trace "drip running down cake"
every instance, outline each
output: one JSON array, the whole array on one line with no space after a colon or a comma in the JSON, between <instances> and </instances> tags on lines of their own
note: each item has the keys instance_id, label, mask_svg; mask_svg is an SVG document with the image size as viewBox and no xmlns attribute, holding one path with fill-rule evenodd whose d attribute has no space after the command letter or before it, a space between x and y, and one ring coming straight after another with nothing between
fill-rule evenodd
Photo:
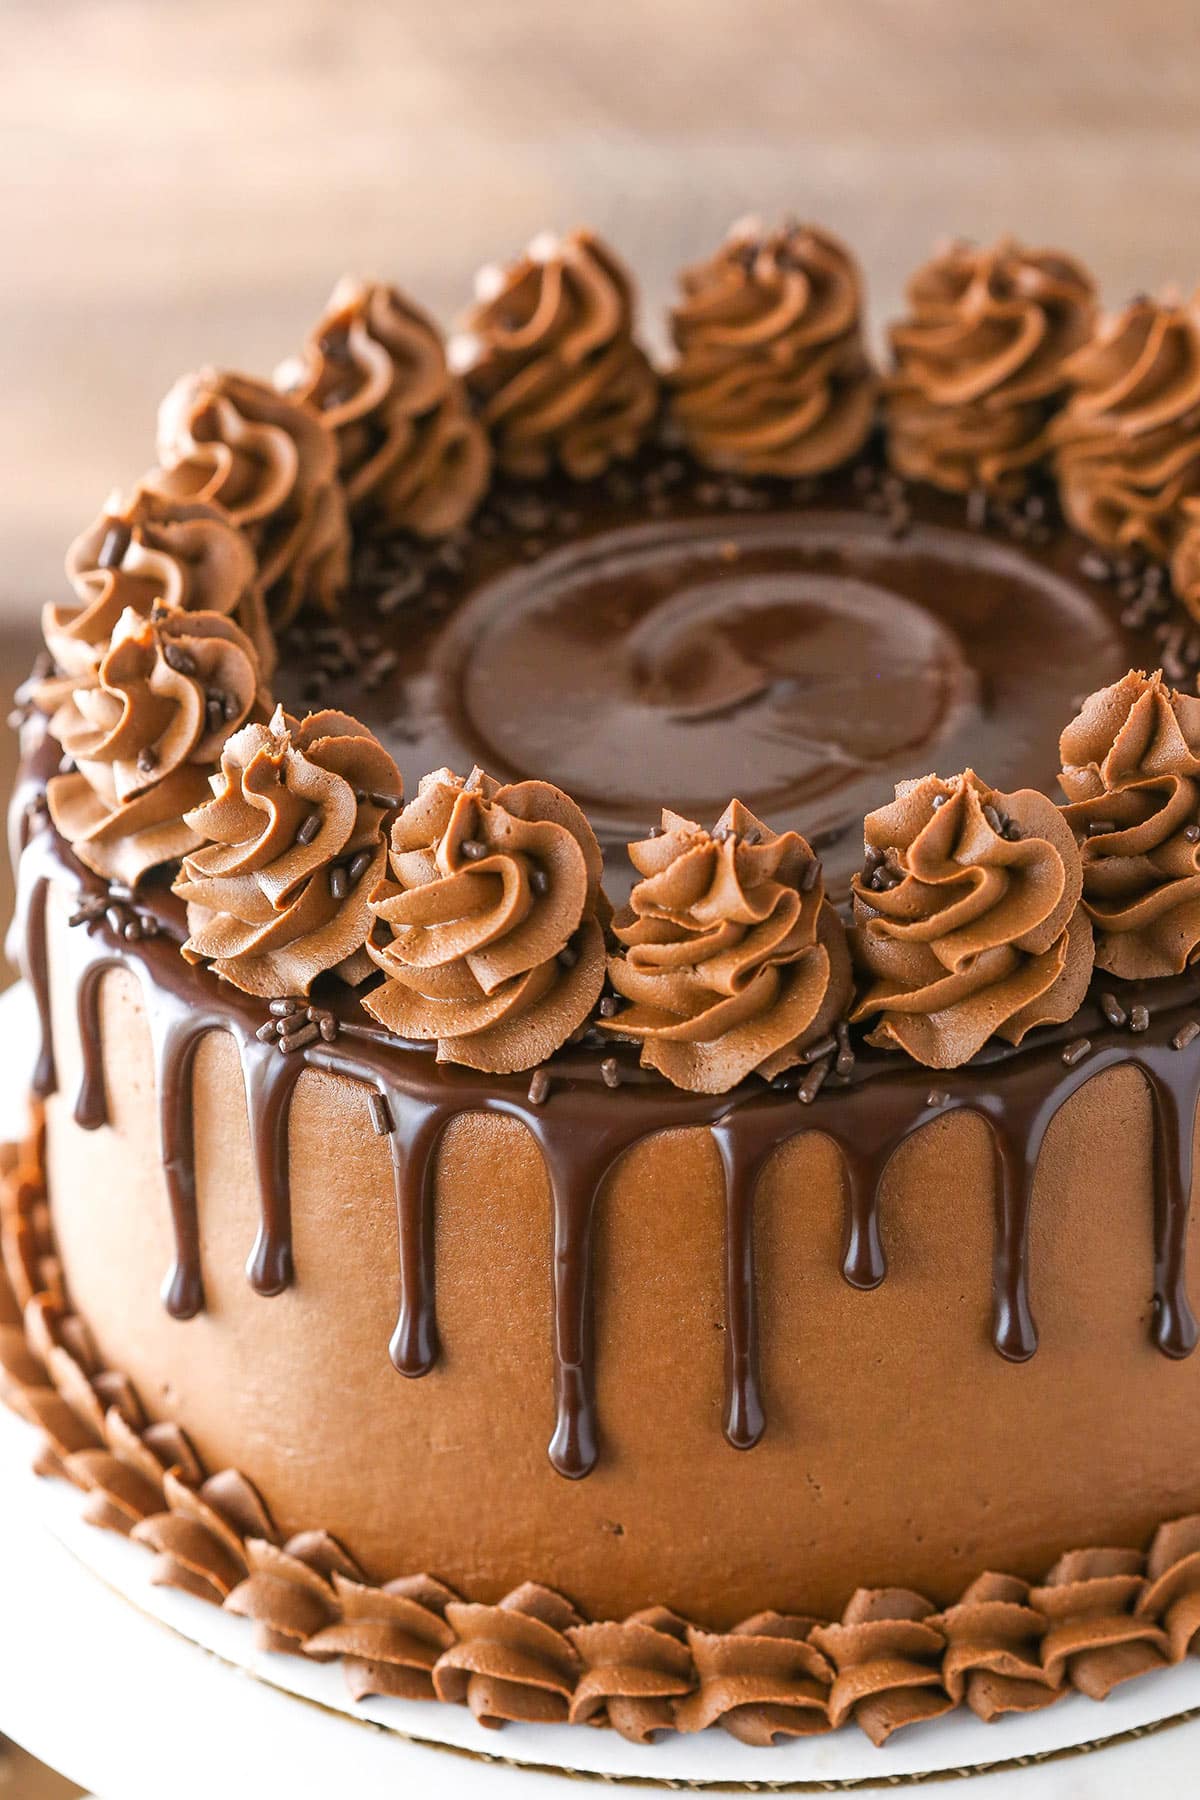
<instances>
[{"instance_id":1,"label":"drip running down cake","mask_svg":"<svg viewBox=\"0 0 1200 1800\"><path fill-rule=\"evenodd\" d=\"M1200 304L1166 294L1110 310L1079 261L1017 242L943 245L914 276L882 365L867 350L862 278L850 250L823 228L745 223L679 279L663 365L638 343L633 282L611 247L579 230L486 273L450 344L407 294L351 279L272 380L205 368L166 396L152 469L80 534L44 616L45 654L18 696L23 765L11 815L20 894L13 941L41 1021L32 1131L4 1160L3 1392L44 1434L40 1467L83 1488L88 1517L147 1546L157 1578L243 1615L273 1652L341 1659L351 1693L467 1704L480 1720L605 1723L636 1740L718 1726L757 1746L855 1723L875 1741L965 1704L988 1721L1153 1673L1200 1643L1200 1400L1191 1197L1200 1049Z\"/></svg>"}]
</instances>

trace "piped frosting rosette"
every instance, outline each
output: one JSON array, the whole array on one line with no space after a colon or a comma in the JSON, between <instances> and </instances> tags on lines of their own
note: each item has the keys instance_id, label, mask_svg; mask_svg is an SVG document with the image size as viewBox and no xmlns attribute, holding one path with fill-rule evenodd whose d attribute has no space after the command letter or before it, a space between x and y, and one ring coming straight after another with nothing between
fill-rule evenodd
<instances>
[{"instance_id":1,"label":"piped frosting rosette","mask_svg":"<svg viewBox=\"0 0 1200 1800\"><path fill-rule=\"evenodd\" d=\"M854 883L854 952L869 984L857 1000L852 1019L874 1021L869 1043L903 1051L934 1069L960 1066L995 1036L1017 1045L1032 1028L1068 1020L1082 1003L1093 966L1092 929L1081 901L1083 872L1071 827L1051 800L1034 790L997 793L970 771L948 780L933 775L898 785L895 802L868 815L865 822L866 866Z\"/></svg>"},{"instance_id":2,"label":"piped frosting rosette","mask_svg":"<svg viewBox=\"0 0 1200 1800\"><path fill-rule=\"evenodd\" d=\"M1179 973L1193 961L1200 946L1200 699L1170 690L1160 673L1132 672L1121 681L1092 695L1061 737L1062 785L1070 803L1064 813L1081 844L1084 902L1096 929L1096 965L1123 979L1146 979Z\"/></svg>"},{"instance_id":3,"label":"piped frosting rosette","mask_svg":"<svg viewBox=\"0 0 1200 1800\"><path fill-rule=\"evenodd\" d=\"M258 558L260 580L275 624L286 624L305 602L333 612L348 581L350 538L333 434L316 411L249 376L206 369L179 380L163 400L158 419L158 451L162 466L149 480L174 498L217 503L246 534Z\"/></svg>"},{"instance_id":4,"label":"piped frosting rosette","mask_svg":"<svg viewBox=\"0 0 1200 1800\"><path fill-rule=\"evenodd\" d=\"M226 736L263 707L257 662L250 640L230 619L214 614L157 612L146 620L130 609L119 620L99 670L67 694L50 720L50 729L76 767L49 780L46 796L54 823L84 865L108 879L135 886L150 869L179 858L199 841L186 816L207 791L209 770L217 763Z\"/></svg>"},{"instance_id":5,"label":"piped frosting rosette","mask_svg":"<svg viewBox=\"0 0 1200 1800\"><path fill-rule=\"evenodd\" d=\"M1093 281L1080 265L1060 252L1028 249L1008 237L986 250L957 241L944 247L912 277L907 290L909 313L889 330L896 369L886 385L889 459L901 474L956 492L977 487L1009 497L1024 490L1032 465L1047 455L1046 425L1067 396L1068 360L1090 337L1095 314Z\"/></svg>"},{"instance_id":6,"label":"piped frosting rosette","mask_svg":"<svg viewBox=\"0 0 1200 1800\"><path fill-rule=\"evenodd\" d=\"M465 319L465 333L453 346L456 361L488 431L500 466L515 476L539 478L558 465L576 480L599 476L613 461L631 457L651 429L658 407L658 380L633 335L634 293L630 276L613 252L592 232L576 230L559 239L550 234L535 239L526 254L506 270L487 269L479 277L476 302Z\"/></svg>"},{"instance_id":7,"label":"piped frosting rosette","mask_svg":"<svg viewBox=\"0 0 1200 1800\"><path fill-rule=\"evenodd\" d=\"M828 1033L850 1002L851 974L843 927L825 900L820 864L805 840L795 832L776 834L734 800L711 832L673 812L663 811L661 832L628 847L640 879L612 927L622 949L609 959L609 981L627 1005L613 1017L598 1019L599 1028L639 1042L643 1064L656 1068L677 1086L708 1094L726 1091L752 1072L769 1079L799 1062L806 1046Z\"/></svg>"},{"instance_id":8,"label":"piped frosting rosette","mask_svg":"<svg viewBox=\"0 0 1200 1800\"><path fill-rule=\"evenodd\" d=\"M1078 529L1109 549L1139 549L1154 558L1167 559L1188 523L1187 501L1200 497L1200 295L1185 304L1174 297L1157 300L1142 296L1101 325L1093 340L1073 355L1067 369L1072 399L1054 426L1055 467L1064 511Z\"/></svg>"},{"instance_id":9,"label":"piped frosting rosette","mask_svg":"<svg viewBox=\"0 0 1200 1800\"><path fill-rule=\"evenodd\" d=\"M242 991L264 997L307 994L317 976L331 970L352 984L372 972L363 950L370 923L368 899L386 864L385 828L402 798L401 776L389 754L359 722L341 712L322 711L297 722L278 707L268 724L251 724L227 741L207 800L187 815L196 845L185 858L174 891L186 900L189 934L182 953L192 963L204 962Z\"/></svg>"},{"instance_id":10,"label":"piped frosting rosette","mask_svg":"<svg viewBox=\"0 0 1200 1800\"><path fill-rule=\"evenodd\" d=\"M382 283L343 277L301 355L277 371L277 385L319 412L336 437L343 486L352 515L423 537L438 537L456 529L472 515L488 484L492 456L485 432L469 410L461 383L448 369L443 341L431 319L396 289Z\"/></svg>"},{"instance_id":11,"label":"piped frosting rosette","mask_svg":"<svg viewBox=\"0 0 1200 1800\"><path fill-rule=\"evenodd\" d=\"M682 297L672 311L672 332L678 355L671 382L673 416L697 458L711 466L751 473L804 478L850 460L861 449L873 425L877 382L863 347L861 278L856 262L839 240L815 227L791 225L766 233L756 219L737 225L713 258L682 272Z\"/></svg>"},{"instance_id":12,"label":"piped frosting rosette","mask_svg":"<svg viewBox=\"0 0 1200 1800\"><path fill-rule=\"evenodd\" d=\"M144 480L128 497L112 496L94 522L71 543L65 566L78 605L47 604L42 613L43 636L59 670L74 678L99 666L122 614L130 610L145 618L155 606L171 611L203 612L232 617L253 643L263 677L269 679L275 664L274 642L266 618L253 550L225 512L216 506L174 499Z\"/></svg>"},{"instance_id":13,"label":"piped frosting rosette","mask_svg":"<svg viewBox=\"0 0 1200 1800\"><path fill-rule=\"evenodd\" d=\"M371 899L376 928L367 947L388 980L365 996L363 1004L388 1030L403 1038L437 1042L439 1059L494 1072L526 1070L543 1061L585 1025L603 986L605 954L600 850L581 809L555 787L533 780L503 786L476 769L466 781L444 768L426 777L391 829L390 875Z\"/></svg>"}]
</instances>

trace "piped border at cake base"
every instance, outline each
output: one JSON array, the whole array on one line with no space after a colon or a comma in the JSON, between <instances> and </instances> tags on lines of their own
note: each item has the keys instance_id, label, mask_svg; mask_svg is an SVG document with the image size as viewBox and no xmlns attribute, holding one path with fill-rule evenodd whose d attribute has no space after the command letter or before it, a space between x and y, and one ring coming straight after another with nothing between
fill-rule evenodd
<instances>
[{"instance_id":1,"label":"piped border at cake base","mask_svg":"<svg viewBox=\"0 0 1200 1800\"><path fill-rule=\"evenodd\" d=\"M983 1572L948 1609L904 1588L859 1589L838 1622L763 1612L727 1632L713 1632L655 1605L620 1621L586 1621L566 1597L529 1580L495 1605L464 1597L423 1572L373 1585L344 1546L319 1527L283 1541L253 1484L235 1470L206 1471L179 1425L149 1421L128 1378L101 1365L84 1322L68 1308L49 1219L40 1113L27 1143L0 1147L0 1397L42 1434L35 1468L83 1490L85 1520L142 1544L154 1555L152 1581L187 1592L252 1621L260 1650L340 1662L353 1701L379 1696L467 1704L480 1724L585 1722L610 1725L632 1741L720 1726L747 1745L766 1745L855 1723L878 1746L899 1729L968 1706L983 1721L1044 1708L1073 1690L1100 1701L1121 1683L1200 1654L1200 1514L1163 1523L1145 1553L1125 1548L1083 1549L1063 1555L1041 1584Z\"/></svg>"}]
</instances>

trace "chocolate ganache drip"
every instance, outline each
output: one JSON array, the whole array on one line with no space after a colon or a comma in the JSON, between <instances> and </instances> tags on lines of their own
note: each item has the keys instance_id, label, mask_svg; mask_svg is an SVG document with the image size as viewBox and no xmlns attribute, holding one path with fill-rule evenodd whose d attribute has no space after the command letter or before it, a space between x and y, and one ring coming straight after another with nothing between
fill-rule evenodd
<instances>
[{"instance_id":1,"label":"chocolate ganache drip","mask_svg":"<svg viewBox=\"0 0 1200 1800\"><path fill-rule=\"evenodd\" d=\"M1161 674L1130 673L1120 682L1091 696L1061 737L1062 786L1070 802L1064 814L1081 843L1084 903L1096 929L1096 965L1124 979L1145 979L1180 973L1193 961L1200 946L1200 699L1170 690Z\"/></svg>"},{"instance_id":2,"label":"chocolate ganache drip","mask_svg":"<svg viewBox=\"0 0 1200 1800\"><path fill-rule=\"evenodd\" d=\"M81 678L54 711L49 727L74 767L49 779L46 794L53 821L84 865L110 880L136 885L149 870L178 858L200 841L185 815L203 798L226 736L263 707L257 659L249 639L231 620L212 613L176 613L160 610L143 619L131 608L119 619L109 648L94 676Z\"/></svg>"},{"instance_id":3,"label":"chocolate ganache drip","mask_svg":"<svg viewBox=\"0 0 1200 1800\"><path fill-rule=\"evenodd\" d=\"M630 276L611 250L591 232L576 230L561 238L539 237L510 269L482 271L476 301L465 319L466 334L454 347L458 363L488 431L500 466L510 474L537 479L558 465L576 480L597 476L615 460L631 457L650 431L658 408L658 380L633 335L634 292Z\"/></svg>"},{"instance_id":4,"label":"chocolate ganache drip","mask_svg":"<svg viewBox=\"0 0 1200 1800\"><path fill-rule=\"evenodd\" d=\"M628 849L641 878L613 927L622 949L608 960L609 980L628 1006L598 1021L600 1028L640 1042L642 1064L656 1068L676 1085L703 1093L727 1092L752 1071L769 1080L798 1062L807 1046L826 1036L849 1004L852 982L844 929L825 898L820 865L807 842L795 832L776 834L734 800L711 832L665 809L660 832Z\"/></svg>"},{"instance_id":5,"label":"chocolate ganache drip","mask_svg":"<svg viewBox=\"0 0 1200 1800\"><path fill-rule=\"evenodd\" d=\"M352 984L372 972L364 947L370 924L368 900L386 865L385 828L401 801L402 780L390 755L356 720L337 712L320 712L299 723L278 707L269 724L250 724L226 743L209 800L188 813L187 823L199 844L185 858L174 891L187 902L189 935L181 953L191 962L208 961L216 973L245 992L265 997L306 994L318 975L333 969Z\"/></svg>"},{"instance_id":6,"label":"chocolate ganache drip","mask_svg":"<svg viewBox=\"0 0 1200 1800\"><path fill-rule=\"evenodd\" d=\"M855 1003L854 1020L877 1019L867 1042L905 1051L925 1066L946 1069L964 1064L994 1035L1016 1045L1034 1027L1071 1018L1084 999L1093 965L1092 928L1081 906L1082 867L1071 829L1054 803L1034 790L1001 795L969 771L948 781L933 775L897 786L895 802L869 815L865 821L866 867L854 881L854 950L871 984Z\"/></svg>"},{"instance_id":7,"label":"chocolate ganache drip","mask_svg":"<svg viewBox=\"0 0 1200 1800\"><path fill-rule=\"evenodd\" d=\"M421 537L438 537L458 528L471 516L487 488L492 457L486 434L468 409L462 384L448 369L443 341L431 319L405 296L385 284L346 277L335 288L327 308L300 356L277 371L277 384L294 397L312 404L335 434L343 486L352 516L389 530L408 530Z\"/></svg>"},{"instance_id":8,"label":"chocolate ganache drip","mask_svg":"<svg viewBox=\"0 0 1200 1800\"><path fill-rule=\"evenodd\" d=\"M1188 301L1139 297L1120 313L1104 321L1092 341L1080 349L1066 366L1072 397L1054 428L1055 467L1064 511L1077 528L1109 549L1138 549L1155 558L1167 559L1189 520L1183 503L1200 495L1200 295Z\"/></svg>"},{"instance_id":9,"label":"chocolate ganache drip","mask_svg":"<svg viewBox=\"0 0 1200 1800\"><path fill-rule=\"evenodd\" d=\"M320 416L310 407L249 376L208 369L181 378L164 398L158 420L158 451L162 466L149 479L175 498L214 502L222 507L247 536L258 558L260 580L275 624L286 624L305 603L334 612L348 581L350 543L344 496L338 479L336 440Z\"/></svg>"},{"instance_id":10,"label":"chocolate ganache drip","mask_svg":"<svg viewBox=\"0 0 1200 1800\"><path fill-rule=\"evenodd\" d=\"M123 613L130 609L145 618L156 605L171 611L206 612L232 617L253 643L263 677L269 678L275 666L275 649L261 594L255 557L246 539L218 506L179 500L158 490L147 478L128 497L112 496L96 520L72 543L66 558L66 572L77 597L78 605L47 604L42 613L43 636L59 670L71 678L97 668Z\"/></svg>"},{"instance_id":11,"label":"chocolate ganache drip","mask_svg":"<svg viewBox=\"0 0 1200 1800\"><path fill-rule=\"evenodd\" d=\"M712 467L793 478L814 475L847 462L861 449L873 424L877 384L863 345L861 276L854 258L838 239L814 227L791 224L769 233L751 219L736 227L712 259L682 272L683 296L671 312L672 333L679 356L671 378L673 415L695 456Z\"/></svg>"},{"instance_id":12,"label":"chocolate ganache drip","mask_svg":"<svg viewBox=\"0 0 1200 1800\"><path fill-rule=\"evenodd\" d=\"M1020 493L1047 452L1046 426L1066 397L1070 356L1089 340L1095 313L1093 280L1079 264L1057 251L1032 250L1007 237L985 251L958 241L943 248L909 281L909 316L890 327L895 369L886 386L889 458L900 474L956 492L979 488L1005 497Z\"/></svg>"},{"instance_id":13,"label":"chocolate ganache drip","mask_svg":"<svg viewBox=\"0 0 1200 1800\"><path fill-rule=\"evenodd\" d=\"M378 927L367 949L389 979L362 1002L385 1027L404 1038L437 1042L439 1059L497 1072L530 1069L558 1049L585 1023L600 994L604 968L600 850L581 810L554 786L532 781L503 786L476 769L465 782L447 769L428 775L391 830L390 879L372 896L371 907Z\"/></svg>"}]
</instances>

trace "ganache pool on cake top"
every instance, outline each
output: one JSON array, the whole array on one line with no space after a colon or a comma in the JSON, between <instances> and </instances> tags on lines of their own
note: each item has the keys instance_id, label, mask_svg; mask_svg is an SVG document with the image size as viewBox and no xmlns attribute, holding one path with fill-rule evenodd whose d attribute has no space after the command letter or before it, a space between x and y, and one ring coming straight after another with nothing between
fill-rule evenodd
<instances>
[{"instance_id":1,"label":"ganache pool on cake top","mask_svg":"<svg viewBox=\"0 0 1200 1800\"><path fill-rule=\"evenodd\" d=\"M159 415L158 464L71 546L72 599L46 607L47 659L22 695L24 770L12 813L21 880L16 945L40 1004L45 1131L6 1183L3 1240L15 1311L4 1362L7 1395L50 1434L55 1467L92 1490L92 1515L154 1547L162 1576L257 1619L269 1647L344 1656L352 1689L467 1702L480 1718L592 1719L639 1737L718 1724L755 1744L855 1721L875 1739L965 1702L986 1718L1110 1686L1185 1656L1194 1641L1200 1404L1188 1264L1200 1042L1200 630L1200 312L1169 297L1102 314L1087 271L1061 252L947 244L915 275L882 372L867 357L858 266L822 229L745 225L679 281L670 367L656 371L637 341L631 279L594 233L547 239L483 280L450 355L421 309L384 284L348 280L275 384L207 369L176 384Z\"/></svg>"}]
</instances>

